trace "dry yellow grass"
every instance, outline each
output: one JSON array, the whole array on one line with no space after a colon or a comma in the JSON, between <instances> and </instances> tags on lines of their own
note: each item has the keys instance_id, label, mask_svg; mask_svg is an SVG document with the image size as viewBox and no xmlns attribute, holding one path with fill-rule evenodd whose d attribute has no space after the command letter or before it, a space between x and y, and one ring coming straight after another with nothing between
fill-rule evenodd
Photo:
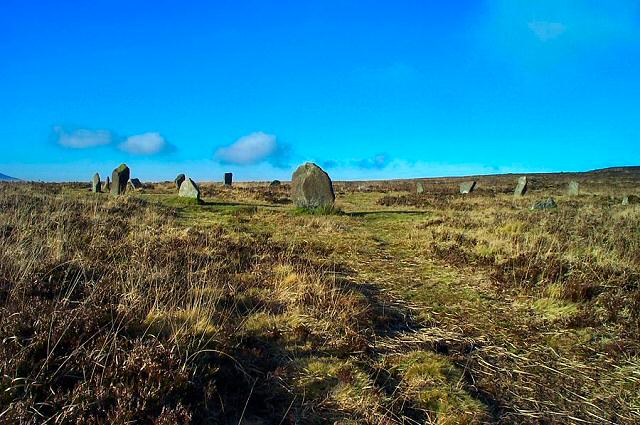
<instances>
[{"instance_id":1,"label":"dry yellow grass","mask_svg":"<svg viewBox=\"0 0 640 425\"><path fill-rule=\"evenodd\" d=\"M310 423L640 423L638 348L640 252L640 206L621 206L610 194L631 193L636 176L582 175L582 195L570 198L562 194L569 176L534 176L529 196L515 201L508 192L514 177L480 178L477 192L464 197L455 193L457 179L425 181L426 194L408 195L412 182L337 183L339 213L323 215L302 214L287 203L287 185L272 189L263 183L229 188L204 184L205 205L189 205L174 197L170 182L148 186L143 193L117 198L90 195L82 185L0 185L0 332L4 342L0 350L0 422L117 423ZM555 196L560 208L550 211L530 211L534 199Z\"/></svg>"}]
</instances>

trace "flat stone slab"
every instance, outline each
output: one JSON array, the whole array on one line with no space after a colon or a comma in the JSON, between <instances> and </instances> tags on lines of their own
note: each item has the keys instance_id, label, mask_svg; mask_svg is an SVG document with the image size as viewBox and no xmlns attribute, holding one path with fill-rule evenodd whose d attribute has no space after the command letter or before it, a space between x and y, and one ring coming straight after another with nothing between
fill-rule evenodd
<instances>
[{"instance_id":1,"label":"flat stone slab","mask_svg":"<svg viewBox=\"0 0 640 425\"><path fill-rule=\"evenodd\" d=\"M459 188L461 194L468 194L474 191L474 190L476 186L476 181L466 181L468 182L464 182L460 183Z\"/></svg>"},{"instance_id":2,"label":"flat stone slab","mask_svg":"<svg viewBox=\"0 0 640 425\"><path fill-rule=\"evenodd\" d=\"M527 178L526 176L521 176L518 180L517 185L514 191L514 196L518 197L522 196L526 193L528 188L527 187L528 183Z\"/></svg>"},{"instance_id":3,"label":"flat stone slab","mask_svg":"<svg viewBox=\"0 0 640 425\"><path fill-rule=\"evenodd\" d=\"M93 177L91 183L91 191L94 193L100 193L102 192L102 188L100 176L97 172Z\"/></svg>"},{"instance_id":4,"label":"flat stone slab","mask_svg":"<svg viewBox=\"0 0 640 425\"><path fill-rule=\"evenodd\" d=\"M197 184L190 178L186 178L182 183L179 190L179 197L194 199L198 202L200 202L201 198L200 190Z\"/></svg>"},{"instance_id":5,"label":"flat stone slab","mask_svg":"<svg viewBox=\"0 0 640 425\"><path fill-rule=\"evenodd\" d=\"M120 195L125 193L127 188L128 182L130 178L130 169L126 164L122 164L112 172L111 183L111 195Z\"/></svg>"},{"instance_id":6,"label":"flat stone slab","mask_svg":"<svg viewBox=\"0 0 640 425\"><path fill-rule=\"evenodd\" d=\"M181 185L185 180L186 178L185 174L178 174L176 178L174 180L175 186L176 184L176 189L179 190Z\"/></svg>"},{"instance_id":7,"label":"flat stone slab","mask_svg":"<svg viewBox=\"0 0 640 425\"><path fill-rule=\"evenodd\" d=\"M575 181L571 181L568 186L567 191L568 196L578 196L579 194L579 183Z\"/></svg>"}]
</instances>

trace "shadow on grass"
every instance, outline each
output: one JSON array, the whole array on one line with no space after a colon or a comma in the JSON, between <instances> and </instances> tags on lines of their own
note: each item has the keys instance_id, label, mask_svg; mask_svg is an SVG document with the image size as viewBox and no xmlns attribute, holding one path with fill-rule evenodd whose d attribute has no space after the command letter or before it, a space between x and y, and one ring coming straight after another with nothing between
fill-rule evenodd
<instances>
[{"instance_id":1,"label":"shadow on grass","mask_svg":"<svg viewBox=\"0 0 640 425\"><path fill-rule=\"evenodd\" d=\"M420 211L404 210L400 211L394 210L383 210L381 211L369 211L349 212L345 212L344 215L355 217L362 217L378 215L421 215L430 214L426 211Z\"/></svg>"}]
</instances>

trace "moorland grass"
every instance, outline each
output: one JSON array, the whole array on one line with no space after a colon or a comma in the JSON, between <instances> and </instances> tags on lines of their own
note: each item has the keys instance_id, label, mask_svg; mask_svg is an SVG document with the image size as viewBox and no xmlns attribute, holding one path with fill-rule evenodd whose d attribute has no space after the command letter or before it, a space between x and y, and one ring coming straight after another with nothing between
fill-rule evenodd
<instances>
[{"instance_id":1,"label":"moorland grass","mask_svg":"<svg viewBox=\"0 0 640 425\"><path fill-rule=\"evenodd\" d=\"M335 185L342 214L301 214L286 201L286 187L202 185L206 205L184 205L175 200L171 183L155 184L143 193L116 198L88 194L86 185L0 185L0 369L0 422L225 423L242 421L289 423L633 423L640 422L638 349L640 252L640 209L636 204L624 208L610 198L611 193L629 192L637 180L584 176L581 197L563 197L566 175L533 177L530 196L515 201L509 193L510 177L480 179L478 192L464 197L455 194L456 180L425 181L426 192L419 196L405 193L413 187L407 182ZM554 212L528 210L533 198L555 196L560 207Z\"/></svg>"}]
</instances>

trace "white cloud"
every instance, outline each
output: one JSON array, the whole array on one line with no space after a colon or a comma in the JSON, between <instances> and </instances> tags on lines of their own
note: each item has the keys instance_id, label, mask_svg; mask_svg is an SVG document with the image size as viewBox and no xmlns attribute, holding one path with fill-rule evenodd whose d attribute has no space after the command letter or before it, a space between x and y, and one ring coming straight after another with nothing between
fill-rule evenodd
<instances>
[{"instance_id":1,"label":"white cloud","mask_svg":"<svg viewBox=\"0 0 640 425\"><path fill-rule=\"evenodd\" d=\"M215 153L215 158L223 164L246 165L252 165L267 161L275 165L282 164L282 161L286 155L287 151L283 146L279 145L276 136L260 132L255 132L240 138L231 145L219 148Z\"/></svg>"},{"instance_id":2,"label":"white cloud","mask_svg":"<svg viewBox=\"0 0 640 425\"><path fill-rule=\"evenodd\" d=\"M487 10L480 22L477 40L486 46L488 53L507 54L509 58L515 58L532 65L552 63L565 60L576 54L592 56L600 50L619 44L636 43L640 40L640 33L637 23L640 16L640 2L636 0L596 1L576 0L539 0L533 1L517 0L491 0L486 3Z\"/></svg>"},{"instance_id":3,"label":"white cloud","mask_svg":"<svg viewBox=\"0 0 640 425\"><path fill-rule=\"evenodd\" d=\"M80 129L68 131L61 126L55 126L53 130L57 139L57 143L64 147L76 149L82 149L89 148L111 144L113 140L113 134L107 130L96 130Z\"/></svg>"},{"instance_id":4,"label":"white cloud","mask_svg":"<svg viewBox=\"0 0 640 425\"><path fill-rule=\"evenodd\" d=\"M124 142L119 145L119 149L131 154L138 155L153 155L165 152L171 148L170 144L165 139L163 136L156 132L151 132L143 134L130 136Z\"/></svg>"},{"instance_id":5,"label":"white cloud","mask_svg":"<svg viewBox=\"0 0 640 425\"><path fill-rule=\"evenodd\" d=\"M528 27L536 36L536 37L542 41L546 41L551 40L558 37L563 34L566 30L566 26L564 24L557 22L537 21L533 21L528 23Z\"/></svg>"}]
</instances>

